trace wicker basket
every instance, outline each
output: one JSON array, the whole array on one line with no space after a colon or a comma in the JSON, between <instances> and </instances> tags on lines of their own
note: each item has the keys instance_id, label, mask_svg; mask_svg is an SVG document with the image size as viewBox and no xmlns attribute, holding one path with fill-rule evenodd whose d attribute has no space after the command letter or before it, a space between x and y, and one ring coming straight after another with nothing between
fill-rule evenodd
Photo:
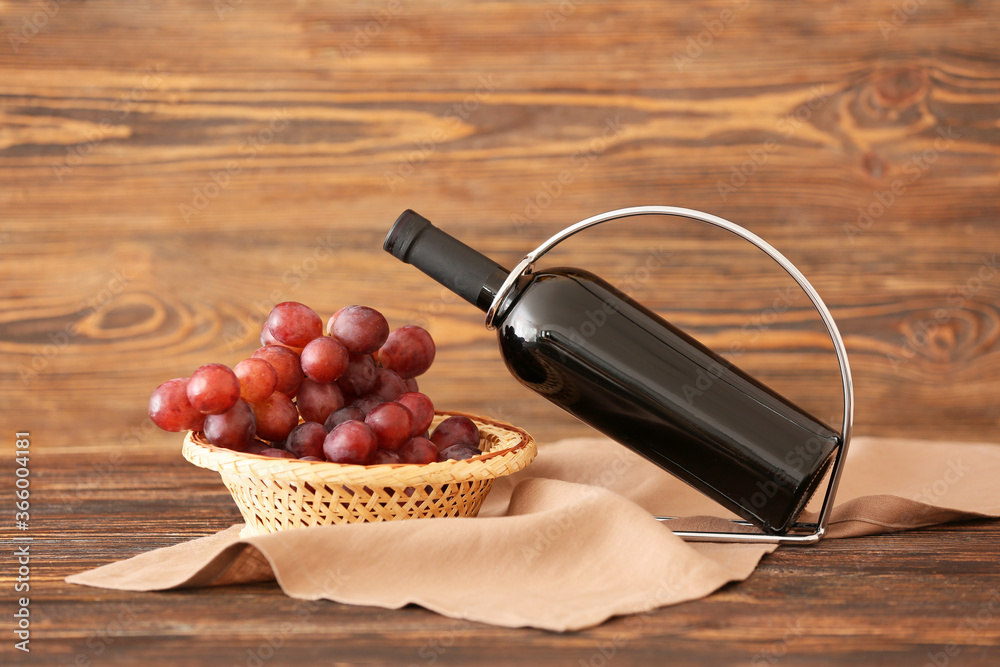
<instances>
[{"instance_id":1,"label":"wicker basket","mask_svg":"<svg viewBox=\"0 0 1000 667\"><path fill-rule=\"evenodd\" d=\"M465 460L437 462L424 465L392 464L365 466L273 458L233 451L208 444L199 433L188 432L181 452L190 463L219 472L245 519L246 526L241 535L248 536L317 525L369 522L426 517L471 517L477 514L495 479L516 472L530 463L536 454L536 444L525 431L503 423L466 414L480 429L482 455ZM431 429L446 417L463 413L437 412Z\"/></svg>"}]
</instances>

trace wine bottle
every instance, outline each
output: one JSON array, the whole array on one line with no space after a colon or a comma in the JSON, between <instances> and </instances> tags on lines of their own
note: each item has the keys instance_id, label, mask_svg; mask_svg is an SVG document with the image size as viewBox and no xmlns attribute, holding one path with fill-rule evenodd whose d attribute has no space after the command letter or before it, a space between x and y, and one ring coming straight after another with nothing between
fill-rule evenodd
<instances>
[{"instance_id":1,"label":"wine bottle","mask_svg":"<svg viewBox=\"0 0 1000 667\"><path fill-rule=\"evenodd\" d=\"M839 442L838 435L826 425L596 275L579 268L559 267L534 272L519 281L493 315L501 354L511 374L523 384L602 433L652 461L738 515L769 533L784 533L790 528L824 475ZM484 312L492 305L510 271L449 235L409 209L398 218L385 239L384 249L399 259L416 267Z\"/></svg>"}]
</instances>

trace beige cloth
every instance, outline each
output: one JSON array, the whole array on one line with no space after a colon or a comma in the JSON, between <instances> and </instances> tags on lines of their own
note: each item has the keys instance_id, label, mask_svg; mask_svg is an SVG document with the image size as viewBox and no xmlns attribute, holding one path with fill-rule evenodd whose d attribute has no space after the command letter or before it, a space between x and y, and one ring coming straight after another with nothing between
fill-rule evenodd
<instances>
[{"instance_id":1,"label":"beige cloth","mask_svg":"<svg viewBox=\"0 0 1000 667\"><path fill-rule=\"evenodd\" d=\"M596 625L615 615L632 614L707 596L728 582L746 579L773 545L686 543L653 518L653 514L683 517L667 523L671 528L732 530L728 512L658 468L611 441L596 438L567 440L541 447L537 459L526 470L496 483L478 518L442 519L319 527L239 539L240 525L204 538L160 549L68 577L70 583L117 589L143 591L276 580L288 596L311 600L324 598L344 603L397 608L413 603L448 616L511 627L528 626L557 631L576 630ZM827 537L847 537L910 529L949 521L1000 516L1000 445L920 442L856 437L851 447Z\"/></svg>"}]
</instances>

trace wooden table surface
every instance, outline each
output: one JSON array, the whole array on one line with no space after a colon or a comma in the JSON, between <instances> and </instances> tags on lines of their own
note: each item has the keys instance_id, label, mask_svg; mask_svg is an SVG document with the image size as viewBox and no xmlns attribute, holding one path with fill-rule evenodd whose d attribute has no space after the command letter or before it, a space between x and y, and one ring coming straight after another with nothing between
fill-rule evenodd
<instances>
[{"instance_id":1,"label":"wooden table surface","mask_svg":"<svg viewBox=\"0 0 1000 667\"><path fill-rule=\"evenodd\" d=\"M14 564L4 528L2 664L570 664L1000 664L1000 527L987 521L777 551L749 579L702 600L566 635L457 622L414 607L396 611L291 601L273 584L159 594L128 594L66 585L67 574L224 528L239 518L218 477L180 459L180 437L154 430L145 413L150 390L209 361L234 364L256 349L260 323L276 301L301 300L325 315L350 302L378 306L394 325L422 323L439 342L437 362L421 385L441 407L508 419L545 442L591 431L509 379L480 313L380 250L383 236L399 212L411 207L507 266L565 225L602 211L643 203L691 207L726 217L766 238L800 267L827 302L846 340L855 375L857 434L996 442L1000 380L1000 198L1000 7L991 2L587 2L265 3L228 0L137 3L0 2L0 331L4 525L14 525L15 432L31 433L31 654L13 650ZM628 288L639 299L721 352L739 342L737 364L836 425L841 391L829 340L808 301L769 259L725 233L679 220L637 219L584 233L553 254L552 262L584 266ZM289 614L302 619L292 637L274 635Z\"/></svg>"}]
</instances>

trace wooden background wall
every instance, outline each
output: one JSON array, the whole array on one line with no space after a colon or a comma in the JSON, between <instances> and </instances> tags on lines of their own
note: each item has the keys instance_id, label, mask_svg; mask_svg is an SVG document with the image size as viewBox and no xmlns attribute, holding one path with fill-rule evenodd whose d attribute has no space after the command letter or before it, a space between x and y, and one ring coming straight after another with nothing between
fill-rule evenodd
<instances>
[{"instance_id":1,"label":"wooden background wall","mask_svg":"<svg viewBox=\"0 0 1000 667\"><path fill-rule=\"evenodd\" d=\"M413 208L508 266L561 227L598 212L629 205L660 204L697 208L731 219L768 239L802 269L826 300L843 331L855 372L858 433L994 441L1000 421L1000 282L996 254L1000 247L1000 6L991 2L652 2L270 2L242 1L97 2L7 2L0 4L0 392L5 428L32 431L36 448L180 447L179 436L154 431L145 415L148 393L159 383L212 361L234 364L256 349L259 323L277 300L302 300L326 316L342 305L360 302L383 309L393 325L424 323L439 342L438 361L421 386L444 408L483 413L521 424L543 441L590 431L509 379L480 313L381 251L383 235L403 208ZM626 222L577 237L552 257L635 286L634 295L720 351L742 342L739 364L834 423L841 391L830 346L806 299L773 263L741 242L691 222L657 219Z\"/></svg>"}]
</instances>

